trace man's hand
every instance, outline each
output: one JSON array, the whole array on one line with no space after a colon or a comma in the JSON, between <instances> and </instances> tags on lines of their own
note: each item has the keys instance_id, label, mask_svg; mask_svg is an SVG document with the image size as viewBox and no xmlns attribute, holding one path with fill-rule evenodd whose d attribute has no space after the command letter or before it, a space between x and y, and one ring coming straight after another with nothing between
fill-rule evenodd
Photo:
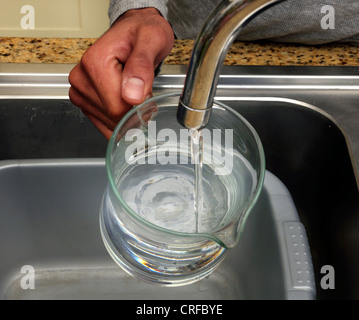
<instances>
[{"instance_id":1,"label":"man's hand","mask_svg":"<svg viewBox=\"0 0 359 320\"><path fill-rule=\"evenodd\" d=\"M85 53L80 62L70 73L69 80L71 87L69 91L69 97L73 104L79 107L98 129L109 139L118 122L132 106L141 103L151 94L154 75L154 71L161 61L165 59L172 49L174 38L172 29L168 22L153 7L128 11L117 20L108 31L93 44Z\"/></svg>"}]
</instances>

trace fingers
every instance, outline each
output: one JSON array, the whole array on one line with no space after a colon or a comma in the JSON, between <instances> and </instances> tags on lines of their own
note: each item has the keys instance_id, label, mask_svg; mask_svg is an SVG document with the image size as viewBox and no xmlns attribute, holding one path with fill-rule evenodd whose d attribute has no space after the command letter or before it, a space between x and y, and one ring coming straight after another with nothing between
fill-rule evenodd
<instances>
[{"instance_id":1,"label":"fingers","mask_svg":"<svg viewBox=\"0 0 359 320\"><path fill-rule=\"evenodd\" d=\"M89 78L86 73L81 64L78 64L70 73L69 77L69 81L71 85L69 93L70 99L73 103L81 108L85 103L90 104L97 107L97 108L101 107L102 103Z\"/></svg>"},{"instance_id":2,"label":"fingers","mask_svg":"<svg viewBox=\"0 0 359 320\"><path fill-rule=\"evenodd\" d=\"M101 108L95 106L84 96L79 92L77 92L75 88L71 87L70 90L71 102L76 105L81 109L83 113L90 114L91 114L95 117L100 121L102 121L105 126L112 130L116 127L117 123L117 122L112 119L112 118L108 116L103 112L102 112Z\"/></svg>"},{"instance_id":3,"label":"fingers","mask_svg":"<svg viewBox=\"0 0 359 320\"><path fill-rule=\"evenodd\" d=\"M131 107L131 106L122 99L122 75L123 67L120 61L125 60L121 54L124 51L120 50L117 52L103 52L102 47L108 45L105 43L99 42L94 50L83 56L80 63L80 72L82 72L81 77L87 79L82 86L87 90L82 93L89 99L97 103L97 107L108 117L114 121L118 122ZM86 83L90 87L86 88ZM111 49L115 51L115 47Z\"/></svg>"},{"instance_id":4,"label":"fingers","mask_svg":"<svg viewBox=\"0 0 359 320\"><path fill-rule=\"evenodd\" d=\"M118 122L131 107L123 100L121 95L122 77L122 66L114 56L106 61L99 61L95 53L84 56L80 63L72 70L69 76L69 81L71 85L69 92L69 96L72 103L80 108L85 115L86 115L105 137L109 139ZM97 64L98 68L92 66Z\"/></svg>"},{"instance_id":5,"label":"fingers","mask_svg":"<svg viewBox=\"0 0 359 320\"><path fill-rule=\"evenodd\" d=\"M118 122L132 106L141 103L151 94L155 68L171 51L174 40L173 32L169 24L152 8L128 11L101 37L86 51L80 62L71 72L69 76L69 81L71 85L69 92L70 99L74 105L78 106L99 130L109 139Z\"/></svg>"},{"instance_id":6,"label":"fingers","mask_svg":"<svg viewBox=\"0 0 359 320\"><path fill-rule=\"evenodd\" d=\"M70 83L75 84L70 87L69 92L69 96L72 103L80 108L82 112L86 115L99 131L108 139L110 139L112 133L121 117L126 111L121 107L122 112L116 116L108 112L100 98L98 91L97 90L80 63L70 72L69 79Z\"/></svg>"}]
</instances>

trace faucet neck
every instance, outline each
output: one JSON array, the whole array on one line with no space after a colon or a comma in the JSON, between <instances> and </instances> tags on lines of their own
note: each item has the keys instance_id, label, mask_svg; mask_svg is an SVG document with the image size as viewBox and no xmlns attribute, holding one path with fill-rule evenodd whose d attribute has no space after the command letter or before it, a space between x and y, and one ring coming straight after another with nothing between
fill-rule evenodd
<instances>
[{"instance_id":1,"label":"faucet neck","mask_svg":"<svg viewBox=\"0 0 359 320\"><path fill-rule=\"evenodd\" d=\"M285 0L223 0L215 9L209 17L201 31L195 43L187 72L184 88L181 96L177 114L178 121L185 127L189 129L199 129L205 126L209 120L220 72L225 58L230 46L246 24L261 12L270 6Z\"/></svg>"}]
</instances>

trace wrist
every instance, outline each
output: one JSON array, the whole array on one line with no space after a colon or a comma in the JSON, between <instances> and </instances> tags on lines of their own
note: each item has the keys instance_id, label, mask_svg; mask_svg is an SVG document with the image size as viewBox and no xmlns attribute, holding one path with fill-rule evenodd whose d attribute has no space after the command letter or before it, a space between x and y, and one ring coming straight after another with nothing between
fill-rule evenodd
<instances>
[{"instance_id":1,"label":"wrist","mask_svg":"<svg viewBox=\"0 0 359 320\"><path fill-rule=\"evenodd\" d=\"M152 7L147 7L149 8L130 9L125 12L120 16L118 18L116 21L129 17L132 17L138 15L144 16L145 15L151 15L162 16L158 10L156 8Z\"/></svg>"},{"instance_id":2,"label":"wrist","mask_svg":"<svg viewBox=\"0 0 359 320\"><path fill-rule=\"evenodd\" d=\"M147 8L130 9L124 13L124 15L127 14L154 14L161 15L160 13L156 8L152 7L145 7Z\"/></svg>"}]
</instances>

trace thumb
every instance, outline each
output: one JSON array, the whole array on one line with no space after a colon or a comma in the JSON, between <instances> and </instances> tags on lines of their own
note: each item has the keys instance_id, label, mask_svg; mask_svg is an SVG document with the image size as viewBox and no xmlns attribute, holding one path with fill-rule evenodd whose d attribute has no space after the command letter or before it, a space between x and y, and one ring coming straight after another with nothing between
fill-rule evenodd
<instances>
[{"instance_id":1,"label":"thumb","mask_svg":"<svg viewBox=\"0 0 359 320\"><path fill-rule=\"evenodd\" d=\"M151 92L154 78L155 60L150 56L152 55L145 52L139 52L139 50L133 50L132 54L126 62L124 68L123 72L122 91L122 96L125 101L130 104L139 104L143 102L145 98Z\"/></svg>"},{"instance_id":2,"label":"thumb","mask_svg":"<svg viewBox=\"0 0 359 320\"><path fill-rule=\"evenodd\" d=\"M152 88L154 77L155 68L164 60L171 51L173 44L173 33L171 27L167 31L162 27L152 27L150 28L146 28L139 33L136 39L131 53L126 62L123 70L122 93L122 97L128 104L139 104L143 102L146 96L147 96L152 92Z\"/></svg>"}]
</instances>

